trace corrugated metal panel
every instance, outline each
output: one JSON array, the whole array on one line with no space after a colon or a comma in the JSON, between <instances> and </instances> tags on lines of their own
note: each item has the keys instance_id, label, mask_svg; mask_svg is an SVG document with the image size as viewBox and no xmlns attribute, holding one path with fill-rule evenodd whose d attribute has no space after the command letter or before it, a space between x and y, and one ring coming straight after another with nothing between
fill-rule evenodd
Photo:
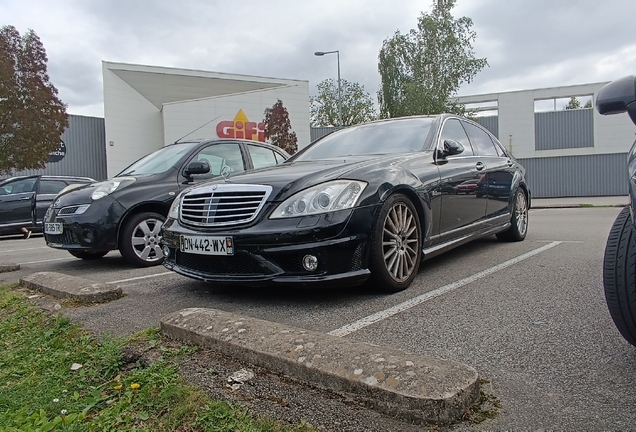
<instances>
[{"instance_id":1,"label":"corrugated metal panel","mask_svg":"<svg viewBox=\"0 0 636 432\"><path fill-rule=\"evenodd\" d=\"M519 162L527 169L527 180L533 197L539 198L581 196L615 196L628 194L627 153L541 158L519 159Z\"/></svg>"},{"instance_id":2,"label":"corrugated metal panel","mask_svg":"<svg viewBox=\"0 0 636 432\"><path fill-rule=\"evenodd\" d=\"M98 180L107 179L107 167L105 143L105 131L103 118L69 115L69 126L62 135L66 148L66 155L61 161L48 163L43 170L25 170L13 173L13 175L67 175L91 177Z\"/></svg>"},{"instance_id":3,"label":"corrugated metal panel","mask_svg":"<svg viewBox=\"0 0 636 432\"><path fill-rule=\"evenodd\" d=\"M588 147L594 147L593 126L593 109L578 109L574 110L566 110L550 112L535 113L535 150L547 150L577 148Z\"/></svg>"},{"instance_id":4,"label":"corrugated metal panel","mask_svg":"<svg viewBox=\"0 0 636 432\"><path fill-rule=\"evenodd\" d=\"M335 131L342 129L342 127L311 127L310 132L310 141L312 142L318 139Z\"/></svg>"},{"instance_id":5,"label":"corrugated metal panel","mask_svg":"<svg viewBox=\"0 0 636 432\"><path fill-rule=\"evenodd\" d=\"M477 117L473 119L476 123L478 123L490 131L495 137L499 138L498 133L498 116L486 116L482 117Z\"/></svg>"}]
</instances>

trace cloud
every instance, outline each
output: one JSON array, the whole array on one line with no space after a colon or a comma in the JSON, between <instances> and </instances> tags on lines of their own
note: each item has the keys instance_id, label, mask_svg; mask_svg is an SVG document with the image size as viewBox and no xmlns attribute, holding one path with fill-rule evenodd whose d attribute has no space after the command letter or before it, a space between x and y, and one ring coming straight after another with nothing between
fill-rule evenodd
<instances>
[{"instance_id":1,"label":"cloud","mask_svg":"<svg viewBox=\"0 0 636 432\"><path fill-rule=\"evenodd\" d=\"M49 56L49 75L72 114L102 115L101 60L308 80L311 91L324 79L337 77L336 56L315 57L313 51L340 50L341 78L362 84L374 97L380 83L376 60L383 41L398 29L403 33L416 26L421 11L429 12L433 1L404 0L398 3L377 0L323 1L246 0L237 3L223 0L147 1L112 0L107 2L92 0L28 1L8 0L0 3L0 17L23 33L31 27L40 36ZM460 95L605 81L636 72L636 47L631 38L632 19L636 14L636 2L625 0L602 2L590 0L457 0L454 16L471 16L476 34L475 56L487 58L490 66L478 74L473 82L462 86Z\"/></svg>"}]
</instances>

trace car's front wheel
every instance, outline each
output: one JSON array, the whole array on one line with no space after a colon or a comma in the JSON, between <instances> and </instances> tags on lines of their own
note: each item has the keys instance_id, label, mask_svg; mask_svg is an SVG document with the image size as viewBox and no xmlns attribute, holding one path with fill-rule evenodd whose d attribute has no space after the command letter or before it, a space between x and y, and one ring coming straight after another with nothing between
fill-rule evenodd
<instances>
[{"instance_id":1,"label":"car's front wheel","mask_svg":"<svg viewBox=\"0 0 636 432\"><path fill-rule=\"evenodd\" d=\"M108 252L109 251L96 251L74 250L69 250L68 252L75 257L78 258L85 260L92 260L99 259L105 256Z\"/></svg>"},{"instance_id":2,"label":"car's front wheel","mask_svg":"<svg viewBox=\"0 0 636 432\"><path fill-rule=\"evenodd\" d=\"M395 194L388 198L384 204L373 227L370 245L369 267L371 272L369 286L376 290L392 293L401 291L407 288L416 276L420 264L422 243L420 222L416 209L408 197L402 194Z\"/></svg>"},{"instance_id":3,"label":"car's front wheel","mask_svg":"<svg viewBox=\"0 0 636 432\"><path fill-rule=\"evenodd\" d=\"M120 233L119 246L120 254L129 262L139 267L147 267L162 264L164 257L161 247L161 229L165 219L163 215L152 212L145 212L134 215L127 220Z\"/></svg>"},{"instance_id":4,"label":"car's front wheel","mask_svg":"<svg viewBox=\"0 0 636 432\"><path fill-rule=\"evenodd\" d=\"M499 240L506 241L521 241L525 239L527 233L528 223L528 201L525 193L520 187L516 194L511 217L511 226L506 230L496 235Z\"/></svg>"},{"instance_id":5,"label":"car's front wheel","mask_svg":"<svg viewBox=\"0 0 636 432\"><path fill-rule=\"evenodd\" d=\"M636 243L629 208L627 207L620 212L611 229L606 245L604 257L603 279L606 302L611 316L617 328L623 337L631 344L636 346Z\"/></svg>"}]
</instances>

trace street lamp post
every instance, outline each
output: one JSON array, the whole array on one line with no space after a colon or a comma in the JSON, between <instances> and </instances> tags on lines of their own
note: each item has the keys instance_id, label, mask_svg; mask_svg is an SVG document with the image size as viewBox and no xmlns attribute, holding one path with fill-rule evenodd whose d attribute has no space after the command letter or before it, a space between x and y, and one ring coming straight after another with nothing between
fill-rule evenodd
<instances>
[{"instance_id":1,"label":"street lamp post","mask_svg":"<svg viewBox=\"0 0 636 432\"><path fill-rule=\"evenodd\" d=\"M317 56L325 56L323 55L328 54L337 53L338 80L338 114L339 126L343 127L342 112L342 106L341 87L340 70L339 53L339 49L334 51L328 51L324 52L322 51L318 51L314 53Z\"/></svg>"}]
</instances>

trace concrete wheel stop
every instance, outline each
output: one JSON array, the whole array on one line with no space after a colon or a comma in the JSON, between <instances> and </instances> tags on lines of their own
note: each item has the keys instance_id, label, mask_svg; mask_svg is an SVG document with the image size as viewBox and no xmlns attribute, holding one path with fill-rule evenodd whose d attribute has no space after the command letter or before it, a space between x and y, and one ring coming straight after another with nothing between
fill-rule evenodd
<instances>
[{"instance_id":1,"label":"concrete wheel stop","mask_svg":"<svg viewBox=\"0 0 636 432\"><path fill-rule=\"evenodd\" d=\"M20 268L21 268L19 264L11 263L0 263L0 273L9 272L20 270Z\"/></svg>"},{"instance_id":2,"label":"concrete wheel stop","mask_svg":"<svg viewBox=\"0 0 636 432\"><path fill-rule=\"evenodd\" d=\"M39 291L57 298L69 298L77 301L81 303L98 303L105 302L117 299L122 296L122 290L119 286L109 284L99 283L86 279L54 272L37 272L20 279L20 284L28 288Z\"/></svg>"},{"instance_id":3,"label":"concrete wheel stop","mask_svg":"<svg viewBox=\"0 0 636 432\"><path fill-rule=\"evenodd\" d=\"M413 422L446 425L461 420L468 410L478 403L480 388L479 376L476 370L464 364L354 341L348 339L212 309L192 308L173 313L161 319L161 332L172 338L215 350L222 354L296 379L324 389L347 394L364 404L383 413Z\"/></svg>"}]
</instances>

